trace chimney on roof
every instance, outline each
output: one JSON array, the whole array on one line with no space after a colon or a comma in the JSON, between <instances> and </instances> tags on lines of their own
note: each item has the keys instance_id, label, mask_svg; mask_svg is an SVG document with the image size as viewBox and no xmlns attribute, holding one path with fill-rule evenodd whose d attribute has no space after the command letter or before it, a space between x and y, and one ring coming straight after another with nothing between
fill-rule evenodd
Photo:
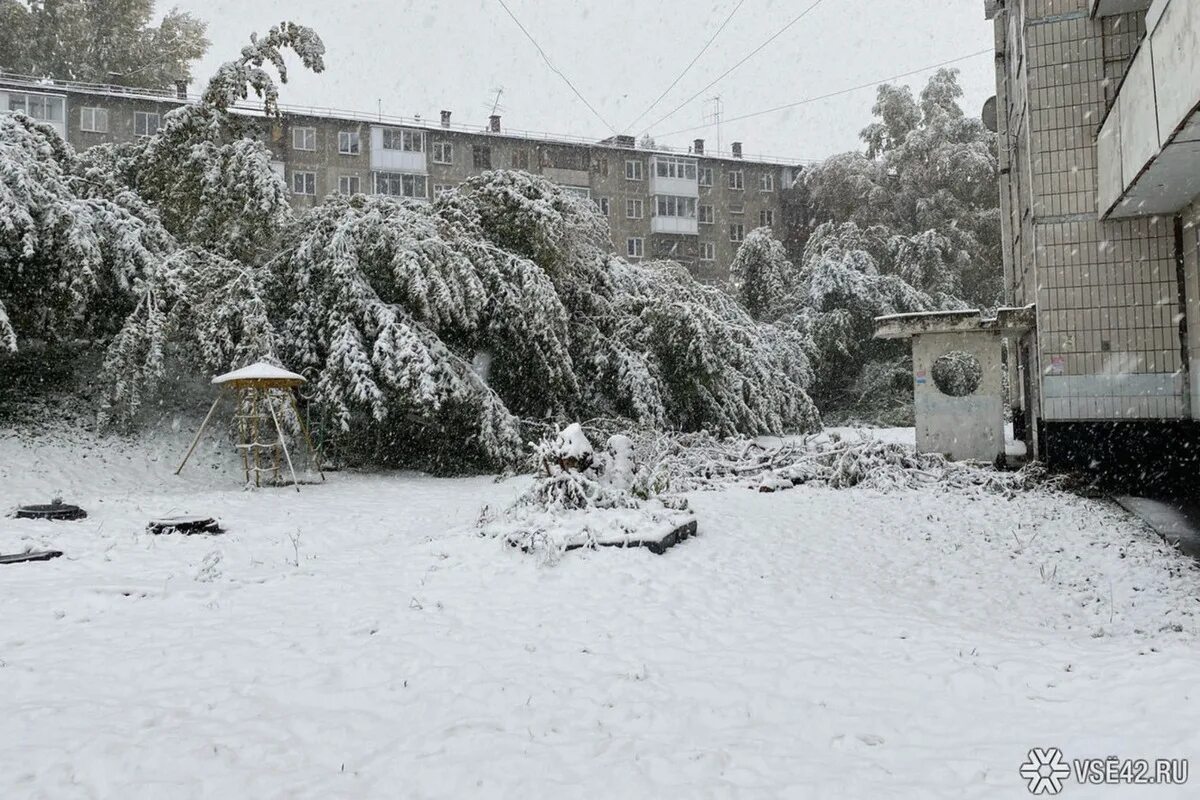
<instances>
[{"instance_id":1,"label":"chimney on roof","mask_svg":"<svg viewBox=\"0 0 1200 800\"><path fill-rule=\"evenodd\" d=\"M699 155L704 155L704 150L705 140L700 138L694 140L693 153Z\"/></svg>"},{"instance_id":2,"label":"chimney on roof","mask_svg":"<svg viewBox=\"0 0 1200 800\"><path fill-rule=\"evenodd\" d=\"M441 120L441 126L445 128L449 128L451 124L451 111L447 110L441 110L440 114Z\"/></svg>"},{"instance_id":3,"label":"chimney on roof","mask_svg":"<svg viewBox=\"0 0 1200 800\"><path fill-rule=\"evenodd\" d=\"M733 142L731 146L732 148L732 157L740 159L743 157L743 146L741 142Z\"/></svg>"},{"instance_id":4,"label":"chimney on roof","mask_svg":"<svg viewBox=\"0 0 1200 800\"><path fill-rule=\"evenodd\" d=\"M187 99L188 82L184 80L176 80L175 83L176 95L178 99L183 100Z\"/></svg>"},{"instance_id":5,"label":"chimney on roof","mask_svg":"<svg viewBox=\"0 0 1200 800\"><path fill-rule=\"evenodd\" d=\"M501 116L494 114L489 117L489 131L493 133L499 133L501 130Z\"/></svg>"}]
</instances>

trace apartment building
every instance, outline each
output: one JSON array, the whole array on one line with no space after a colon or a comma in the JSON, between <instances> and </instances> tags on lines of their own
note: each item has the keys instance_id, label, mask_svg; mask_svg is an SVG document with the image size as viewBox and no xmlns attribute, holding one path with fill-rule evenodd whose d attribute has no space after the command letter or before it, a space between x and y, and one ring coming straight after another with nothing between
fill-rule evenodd
<instances>
[{"instance_id":1,"label":"apartment building","mask_svg":"<svg viewBox=\"0 0 1200 800\"><path fill-rule=\"evenodd\" d=\"M299 209L310 207L332 193L377 193L423 200L490 169L516 169L538 174L593 200L609 219L614 251L631 259L670 258L686 264L701 281L722 281L746 233L765 225L784 235L782 195L799 174L801 164L783 159L744 157L741 143L734 143L730 153L708 152L702 139L682 152L639 148L631 136L615 136L600 141L506 130L497 115L478 127L455 125L445 110L436 122L358 113L283 107L281 120L263 120L263 135ZM53 125L77 149L154 134L168 110L195 100L182 88L174 93L37 79L0 73L0 111L21 111Z\"/></svg>"},{"instance_id":2,"label":"apartment building","mask_svg":"<svg viewBox=\"0 0 1200 800\"><path fill-rule=\"evenodd\" d=\"M1182 477L1194 487L1200 458L1200 291L1197 261L1200 202L1200 1L1188 0L986 0L986 15L994 21L1006 300L1013 305L1036 304L1036 329L1016 348L1017 426L1042 457L1054 463L1151 482Z\"/></svg>"}]
</instances>

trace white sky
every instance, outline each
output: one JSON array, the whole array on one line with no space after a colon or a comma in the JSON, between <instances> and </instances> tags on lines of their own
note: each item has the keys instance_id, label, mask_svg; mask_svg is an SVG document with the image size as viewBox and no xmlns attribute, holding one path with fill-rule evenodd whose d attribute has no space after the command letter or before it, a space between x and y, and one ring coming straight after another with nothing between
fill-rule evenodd
<instances>
[{"instance_id":1,"label":"white sky","mask_svg":"<svg viewBox=\"0 0 1200 800\"><path fill-rule=\"evenodd\" d=\"M505 88L501 104L505 127L603 138L610 132L548 67L496 0L393 0L389 2L288 0L174 0L180 8L208 21L212 48L195 73L201 80L237 52L251 34L286 18L315 28L327 45L326 72L315 76L296 68L281 100L286 103L371 112L436 119L440 108L452 109L457 124L485 123L497 87ZM812 0L746 0L732 21L677 87L631 132L627 126L668 86L737 4L735 0L505 0L560 70L619 132L639 134L754 49L811 4ZM983 0L824 0L815 10L725 79L652 130L659 144L685 145L698 136L716 146L715 128L672 133L702 123L703 97L721 94L726 119L895 75L988 48L992 42L992 25L984 20ZM860 146L856 133L869 121L874 92L868 89L722 127L722 149L735 139L745 142L746 153L815 159ZM985 54L960 63L966 113L974 116L994 90L993 60ZM903 80L919 91L929 72Z\"/></svg>"}]
</instances>

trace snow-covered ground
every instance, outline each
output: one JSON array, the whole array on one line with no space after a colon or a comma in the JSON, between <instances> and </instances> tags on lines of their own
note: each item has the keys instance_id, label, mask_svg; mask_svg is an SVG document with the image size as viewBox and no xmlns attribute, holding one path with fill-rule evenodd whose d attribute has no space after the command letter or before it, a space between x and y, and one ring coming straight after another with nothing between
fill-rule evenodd
<instances>
[{"instance_id":1,"label":"snow-covered ground","mask_svg":"<svg viewBox=\"0 0 1200 800\"><path fill-rule=\"evenodd\" d=\"M887 494L808 487L770 495L737 489L691 495L701 534L659 557L643 551L577 551L552 567L473 533L481 505L510 502L526 482L342 473L302 490L242 491L219 442L209 442L181 478L172 475L187 431L143 441L95 440L88 435L33 437L0 431L0 506L47 501L55 492L91 512L81 523L47 523L0 518L0 553L55 546L68 554L57 561L0 567L0 798L911 798L1027 797L1017 769L1032 746L1059 746L1070 756L1200 757L1200 572L1113 505L1060 494L1028 494L1012 500L928 489ZM142 531L151 516L216 513L230 531L219 537L152 536ZM1069 788L1063 797L1189 797L1188 788Z\"/></svg>"}]
</instances>

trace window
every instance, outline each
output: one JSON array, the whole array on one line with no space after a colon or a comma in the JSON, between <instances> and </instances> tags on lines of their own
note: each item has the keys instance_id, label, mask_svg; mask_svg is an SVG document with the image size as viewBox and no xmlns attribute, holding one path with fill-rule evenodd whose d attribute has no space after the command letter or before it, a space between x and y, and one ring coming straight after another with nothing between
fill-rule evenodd
<instances>
[{"instance_id":1,"label":"window","mask_svg":"<svg viewBox=\"0 0 1200 800\"><path fill-rule=\"evenodd\" d=\"M340 194L348 195L360 193L360 177L356 175L344 175L339 177L338 190Z\"/></svg>"},{"instance_id":2,"label":"window","mask_svg":"<svg viewBox=\"0 0 1200 800\"><path fill-rule=\"evenodd\" d=\"M292 186L293 194L298 195L314 196L316 192L315 184L316 176L314 172L292 172Z\"/></svg>"},{"instance_id":3,"label":"window","mask_svg":"<svg viewBox=\"0 0 1200 800\"><path fill-rule=\"evenodd\" d=\"M529 171L529 151L524 149L517 149L512 152L511 160L512 168L518 170Z\"/></svg>"},{"instance_id":4,"label":"window","mask_svg":"<svg viewBox=\"0 0 1200 800\"><path fill-rule=\"evenodd\" d=\"M740 170L735 170L728 173L728 188L734 190L740 190L744 189L744 173Z\"/></svg>"},{"instance_id":5,"label":"window","mask_svg":"<svg viewBox=\"0 0 1200 800\"><path fill-rule=\"evenodd\" d=\"M307 127L298 127L292 129L292 148L296 150L309 151L316 151L316 132L315 128Z\"/></svg>"},{"instance_id":6,"label":"window","mask_svg":"<svg viewBox=\"0 0 1200 800\"><path fill-rule=\"evenodd\" d=\"M91 107L83 107L80 111L80 130L87 132L108 133L108 113L107 109Z\"/></svg>"},{"instance_id":7,"label":"window","mask_svg":"<svg viewBox=\"0 0 1200 800\"><path fill-rule=\"evenodd\" d=\"M713 169L710 167L700 167L698 173L698 182L700 187L711 187L713 184Z\"/></svg>"},{"instance_id":8,"label":"window","mask_svg":"<svg viewBox=\"0 0 1200 800\"><path fill-rule=\"evenodd\" d=\"M667 217L696 218L697 208L697 202L695 198L671 196L657 196L655 206L656 216Z\"/></svg>"},{"instance_id":9,"label":"window","mask_svg":"<svg viewBox=\"0 0 1200 800\"><path fill-rule=\"evenodd\" d=\"M627 238L627 256L634 258L641 258L644 254L644 239L640 238Z\"/></svg>"},{"instance_id":10,"label":"window","mask_svg":"<svg viewBox=\"0 0 1200 800\"><path fill-rule=\"evenodd\" d=\"M641 219L644 215L643 199L629 198L626 201L626 218L631 219Z\"/></svg>"},{"instance_id":11,"label":"window","mask_svg":"<svg viewBox=\"0 0 1200 800\"><path fill-rule=\"evenodd\" d=\"M760 227L769 227L774 225L774 210L761 210L759 216L759 223Z\"/></svg>"},{"instance_id":12,"label":"window","mask_svg":"<svg viewBox=\"0 0 1200 800\"><path fill-rule=\"evenodd\" d=\"M625 163L625 176L626 180L643 180L643 162L639 160L627 160Z\"/></svg>"},{"instance_id":13,"label":"window","mask_svg":"<svg viewBox=\"0 0 1200 800\"><path fill-rule=\"evenodd\" d=\"M699 215L698 220L700 224L714 224L714 207L711 205L701 205L699 208Z\"/></svg>"},{"instance_id":14,"label":"window","mask_svg":"<svg viewBox=\"0 0 1200 800\"><path fill-rule=\"evenodd\" d=\"M376 172L374 176L375 182L375 192L382 195L422 199L427 197L427 177L423 175L400 173Z\"/></svg>"},{"instance_id":15,"label":"window","mask_svg":"<svg viewBox=\"0 0 1200 800\"><path fill-rule=\"evenodd\" d=\"M338 135L338 139L339 153L346 155L358 155L361 151L361 144L360 133L357 131L341 131Z\"/></svg>"},{"instance_id":16,"label":"window","mask_svg":"<svg viewBox=\"0 0 1200 800\"><path fill-rule=\"evenodd\" d=\"M417 131L387 128L382 131L382 148L407 152L424 152L424 135L422 131Z\"/></svg>"},{"instance_id":17,"label":"window","mask_svg":"<svg viewBox=\"0 0 1200 800\"><path fill-rule=\"evenodd\" d=\"M715 243L709 242L701 242L699 246L699 260L704 261L715 261Z\"/></svg>"},{"instance_id":18,"label":"window","mask_svg":"<svg viewBox=\"0 0 1200 800\"><path fill-rule=\"evenodd\" d=\"M601 197L596 199L597 204L602 214L607 217L610 213L610 199L607 197Z\"/></svg>"},{"instance_id":19,"label":"window","mask_svg":"<svg viewBox=\"0 0 1200 800\"><path fill-rule=\"evenodd\" d=\"M736 243L743 241L745 235L744 224L730 224L730 241Z\"/></svg>"},{"instance_id":20,"label":"window","mask_svg":"<svg viewBox=\"0 0 1200 800\"><path fill-rule=\"evenodd\" d=\"M764 173L760 175L760 190L764 192L773 192L775 189L775 177L773 173Z\"/></svg>"},{"instance_id":21,"label":"window","mask_svg":"<svg viewBox=\"0 0 1200 800\"><path fill-rule=\"evenodd\" d=\"M745 211L745 204L729 204L729 210L730 214L737 215L744 215Z\"/></svg>"},{"instance_id":22,"label":"window","mask_svg":"<svg viewBox=\"0 0 1200 800\"><path fill-rule=\"evenodd\" d=\"M474 145L472 149L472 159L474 168L479 169L492 169L492 160L491 147L484 145Z\"/></svg>"},{"instance_id":23,"label":"window","mask_svg":"<svg viewBox=\"0 0 1200 800\"><path fill-rule=\"evenodd\" d=\"M451 193L455 188L453 184L435 184L433 187L433 193L436 198Z\"/></svg>"},{"instance_id":24,"label":"window","mask_svg":"<svg viewBox=\"0 0 1200 800\"><path fill-rule=\"evenodd\" d=\"M655 174L660 178L674 178L692 180L697 180L697 165L695 161L685 159L659 156L655 158Z\"/></svg>"},{"instance_id":25,"label":"window","mask_svg":"<svg viewBox=\"0 0 1200 800\"><path fill-rule=\"evenodd\" d=\"M453 143L448 141L433 141L433 162L441 164L453 164Z\"/></svg>"},{"instance_id":26,"label":"window","mask_svg":"<svg viewBox=\"0 0 1200 800\"><path fill-rule=\"evenodd\" d=\"M9 111L22 113L34 119L50 122L65 122L65 98L58 96L52 96L33 94L9 93Z\"/></svg>"},{"instance_id":27,"label":"window","mask_svg":"<svg viewBox=\"0 0 1200 800\"><path fill-rule=\"evenodd\" d=\"M138 136L152 136L156 134L160 128L161 120L160 115L156 113L146 112L135 112L134 117L134 133Z\"/></svg>"}]
</instances>

